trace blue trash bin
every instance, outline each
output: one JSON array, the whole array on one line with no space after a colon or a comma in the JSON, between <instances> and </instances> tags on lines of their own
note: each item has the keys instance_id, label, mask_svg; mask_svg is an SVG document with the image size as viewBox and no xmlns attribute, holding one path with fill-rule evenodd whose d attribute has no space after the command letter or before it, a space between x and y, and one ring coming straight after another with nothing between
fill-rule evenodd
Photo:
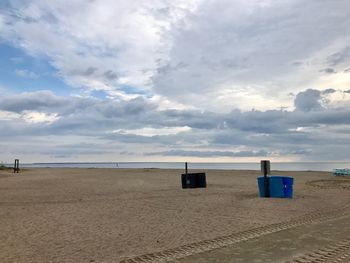
<instances>
[{"instance_id":1,"label":"blue trash bin","mask_svg":"<svg viewBox=\"0 0 350 263\"><path fill-rule=\"evenodd\" d=\"M292 198L293 196L293 183L294 179L292 177L276 176L268 176L269 181L269 185L270 197L281 198ZM258 182L259 194L260 197L265 197L265 193L264 178L263 176L257 178Z\"/></svg>"},{"instance_id":2,"label":"blue trash bin","mask_svg":"<svg viewBox=\"0 0 350 263\"><path fill-rule=\"evenodd\" d=\"M283 177L279 176L270 176L269 179L269 183L270 197L279 198L283 198L285 197L284 190L284 186Z\"/></svg>"},{"instance_id":3,"label":"blue trash bin","mask_svg":"<svg viewBox=\"0 0 350 263\"><path fill-rule=\"evenodd\" d=\"M264 177L258 177L257 180L258 180L259 196L260 197L265 197L265 190L264 181Z\"/></svg>"},{"instance_id":4,"label":"blue trash bin","mask_svg":"<svg viewBox=\"0 0 350 263\"><path fill-rule=\"evenodd\" d=\"M294 178L290 177L283 177L284 187L284 194L285 198L293 198L293 188Z\"/></svg>"}]
</instances>

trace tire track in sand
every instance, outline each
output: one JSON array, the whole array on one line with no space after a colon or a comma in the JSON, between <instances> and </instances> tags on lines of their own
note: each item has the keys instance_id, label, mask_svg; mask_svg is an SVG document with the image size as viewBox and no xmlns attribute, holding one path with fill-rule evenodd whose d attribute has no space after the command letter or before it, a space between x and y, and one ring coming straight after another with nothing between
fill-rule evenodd
<instances>
[{"instance_id":1,"label":"tire track in sand","mask_svg":"<svg viewBox=\"0 0 350 263\"><path fill-rule=\"evenodd\" d=\"M306 185L309 186L324 190L325 189L333 189L346 190L350 190L350 178L341 178L337 179L319 180L310 181L306 182Z\"/></svg>"},{"instance_id":2,"label":"tire track in sand","mask_svg":"<svg viewBox=\"0 0 350 263\"><path fill-rule=\"evenodd\" d=\"M148 263L152 262L157 263L166 262L205 252L224 247L249 240L265 235L308 224L314 223L318 223L338 218L350 214L349 205L343 207L323 212L315 212L299 217L287 221L260 227L216 238L210 240L206 240L185 245L173 249L169 249L159 252L151 253L133 257L126 258L121 261L121 263Z\"/></svg>"},{"instance_id":3,"label":"tire track in sand","mask_svg":"<svg viewBox=\"0 0 350 263\"><path fill-rule=\"evenodd\" d=\"M287 263L320 263L324 262L331 263L349 263L350 261L350 239L346 239L332 245L319 249L310 253L307 253L303 255L296 257L290 261L285 262Z\"/></svg>"}]
</instances>

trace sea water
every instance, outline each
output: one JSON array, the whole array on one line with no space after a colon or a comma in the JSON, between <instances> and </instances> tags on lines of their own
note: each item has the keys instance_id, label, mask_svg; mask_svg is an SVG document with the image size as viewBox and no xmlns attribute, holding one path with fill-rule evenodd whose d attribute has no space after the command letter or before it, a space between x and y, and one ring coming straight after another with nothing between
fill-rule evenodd
<instances>
[{"instance_id":1,"label":"sea water","mask_svg":"<svg viewBox=\"0 0 350 263\"><path fill-rule=\"evenodd\" d=\"M172 169L184 169L184 162L76 162L70 163L66 162L64 163L23 163L19 165L23 168L149 168ZM350 168L350 162L273 162L271 165L271 170L290 171L332 171L337 168ZM189 169L209 169L232 170L260 170L260 163L218 163L207 163L192 162L188 163Z\"/></svg>"}]
</instances>

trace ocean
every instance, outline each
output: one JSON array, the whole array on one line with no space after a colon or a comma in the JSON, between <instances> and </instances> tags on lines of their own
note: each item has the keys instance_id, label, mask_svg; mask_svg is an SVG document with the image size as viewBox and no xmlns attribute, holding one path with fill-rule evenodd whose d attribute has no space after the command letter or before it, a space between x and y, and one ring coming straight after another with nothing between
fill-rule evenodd
<instances>
[{"instance_id":1,"label":"ocean","mask_svg":"<svg viewBox=\"0 0 350 263\"><path fill-rule=\"evenodd\" d=\"M65 162L67 163L20 163L20 167L25 168L115 168L113 169L122 168L152 168L175 169L184 169L184 162L77 162L71 163ZM276 162L271 164L271 170L290 171L332 171L337 168L350 168L350 162ZM192 162L194 163L188 163L188 169L210 169L233 170L260 170L260 163L204 163Z\"/></svg>"}]
</instances>

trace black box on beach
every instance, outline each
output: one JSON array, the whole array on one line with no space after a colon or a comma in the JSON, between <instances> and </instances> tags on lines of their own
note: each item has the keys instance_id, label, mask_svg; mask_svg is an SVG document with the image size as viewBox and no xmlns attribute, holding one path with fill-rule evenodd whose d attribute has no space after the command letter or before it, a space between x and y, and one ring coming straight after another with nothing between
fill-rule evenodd
<instances>
[{"instance_id":1,"label":"black box on beach","mask_svg":"<svg viewBox=\"0 0 350 263\"><path fill-rule=\"evenodd\" d=\"M181 178L182 184L182 188L206 188L206 177L205 173L189 173L185 174L182 174Z\"/></svg>"}]
</instances>

